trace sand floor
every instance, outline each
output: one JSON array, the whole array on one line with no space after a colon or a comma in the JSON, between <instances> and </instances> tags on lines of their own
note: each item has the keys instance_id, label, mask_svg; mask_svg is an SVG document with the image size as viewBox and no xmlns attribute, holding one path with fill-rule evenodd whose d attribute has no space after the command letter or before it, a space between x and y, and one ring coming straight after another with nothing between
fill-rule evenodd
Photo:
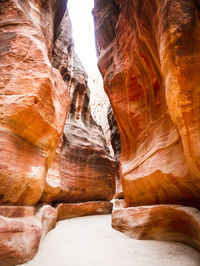
<instances>
[{"instance_id":1,"label":"sand floor","mask_svg":"<svg viewBox=\"0 0 200 266\"><path fill-rule=\"evenodd\" d=\"M95 216L82 217L65 220L58 222L56 228L49 232L46 237L41 243L37 256L30 262L23 265L34 266L200 266L200 253L189 247L179 243L164 242L156 241L150 241L134 240L111 228L111 215L99 215Z\"/></svg>"}]
</instances>

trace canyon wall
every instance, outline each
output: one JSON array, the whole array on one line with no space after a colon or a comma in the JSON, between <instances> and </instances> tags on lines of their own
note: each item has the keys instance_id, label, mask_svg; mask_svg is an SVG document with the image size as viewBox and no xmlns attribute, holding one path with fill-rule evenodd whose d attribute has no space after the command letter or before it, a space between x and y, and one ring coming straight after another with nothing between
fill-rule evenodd
<instances>
[{"instance_id":1,"label":"canyon wall","mask_svg":"<svg viewBox=\"0 0 200 266\"><path fill-rule=\"evenodd\" d=\"M53 50L53 66L59 70L65 83L69 89L70 107L67 119L65 125L63 135L58 146L52 163L48 171L45 188L42 196L39 202L74 202L102 200L111 200L115 192L115 180L117 165L115 161L111 156L106 144L106 140L102 128L94 120L91 114L90 105L90 93L87 82L88 78L86 73L79 59L74 51L74 46L71 31L71 23L67 12L60 25Z\"/></svg>"},{"instance_id":2,"label":"canyon wall","mask_svg":"<svg viewBox=\"0 0 200 266\"><path fill-rule=\"evenodd\" d=\"M96 200L111 200L115 192L115 180L117 165L115 161L111 156L108 149L102 128L96 123L91 115L89 104L89 100L90 94L87 85L87 81L85 72L77 58L76 59L76 68L73 69L73 76L70 87L72 91L70 92L71 100L70 110L66 122L61 143L59 144L55 159L55 164L58 175L50 168L47 177L47 182L41 201L48 202L76 202ZM54 188L53 184L57 185Z\"/></svg>"},{"instance_id":3,"label":"canyon wall","mask_svg":"<svg viewBox=\"0 0 200 266\"><path fill-rule=\"evenodd\" d=\"M115 198L122 198L123 196L122 186L121 184L120 173L119 169L120 169L121 148L121 142L119 130L111 107L109 104L107 111L107 118L109 126L110 138L109 137L113 150L113 151L117 166L116 185L116 191Z\"/></svg>"},{"instance_id":4,"label":"canyon wall","mask_svg":"<svg viewBox=\"0 0 200 266\"><path fill-rule=\"evenodd\" d=\"M0 99L0 150L1 154L0 163L0 204L10 204L33 205L40 199L45 183L46 172L50 164L56 147L61 136L65 122L69 104L68 90L61 76L59 71L51 66L53 42L57 27L59 25L63 11L66 5L65 1L21 1L9 0L7 1L1 1L0 8L0 88L1 92Z\"/></svg>"},{"instance_id":5,"label":"canyon wall","mask_svg":"<svg viewBox=\"0 0 200 266\"><path fill-rule=\"evenodd\" d=\"M199 2L194 0L176 1L163 0L157 1L151 1L127 0L123 1L111 0L96 0L93 12L95 24L97 52L98 52L99 68L104 79L105 90L109 97L119 129L122 143L121 166L121 177L126 207L133 206L172 203L193 206L199 206L200 200L200 144L199 140L200 134L200 95L199 91L200 81L200 37Z\"/></svg>"},{"instance_id":6,"label":"canyon wall","mask_svg":"<svg viewBox=\"0 0 200 266\"><path fill-rule=\"evenodd\" d=\"M121 196L115 197L112 215L112 227L136 239L151 239L177 241L188 244L200 251L199 228L199 210L175 204L180 204L199 208L200 198L200 70L200 8L199 1L189 0L149 0L145 1L137 0L95 0L94 17L99 68L104 80L104 87L110 101L119 130L121 139L121 150L120 171L124 200L118 200Z\"/></svg>"},{"instance_id":7,"label":"canyon wall","mask_svg":"<svg viewBox=\"0 0 200 266\"><path fill-rule=\"evenodd\" d=\"M0 135L0 149L1 153L0 164L0 204L16 205L35 205L38 201L43 202L68 202L92 200L110 200L115 192L115 177L116 167L115 160L110 156L102 129L92 118L89 105L90 98L87 83L87 75L74 51L74 46L72 36L71 24L66 6L66 1L36 1L32 0L20 1L10 0L1 2L0 11L1 20L0 45L1 74L0 83L1 88L0 117L1 126Z\"/></svg>"},{"instance_id":8,"label":"canyon wall","mask_svg":"<svg viewBox=\"0 0 200 266\"><path fill-rule=\"evenodd\" d=\"M50 230L55 226L58 212L59 218L101 213L110 213L112 208L111 200L115 192L116 161L110 155L102 129L94 120L91 114L89 105L90 93L87 84L87 75L74 51L71 29L71 24L66 6L67 1L43 0L36 1L32 0L1 0L0 5L0 152L0 232L1 236L0 245L0 265L16 265L32 259L36 253L41 239ZM53 204L57 202L61 203L58 208L54 208L44 203ZM61 204L67 202L85 202L80 204ZM17 205L32 205L30 206L15 206Z\"/></svg>"}]
</instances>

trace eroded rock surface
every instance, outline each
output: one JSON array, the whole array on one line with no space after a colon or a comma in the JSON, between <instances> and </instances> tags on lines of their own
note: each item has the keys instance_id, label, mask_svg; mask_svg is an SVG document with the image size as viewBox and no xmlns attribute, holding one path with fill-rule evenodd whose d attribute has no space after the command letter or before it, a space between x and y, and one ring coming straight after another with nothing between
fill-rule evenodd
<instances>
[{"instance_id":1,"label":"eroded rock surface","mask_svg":"<svg viewBox=\"0 0 200 266\"><path fill-rule=\"evenodd\" d=\"M124 208L120 206L115 208L112 213L112 227L120 231L125 233L129 236L133 238L140 239L149 239L180 242L187 244L200 251L200 212L194 208L175 205L162 205L154 206L148 206L134 207Z\"/></svg>"},{"instance_id":2,"label":"eroded rock surface","mask_svg":"<svg viewBox=\"0 0 200 266\"><path fill-rule=\"evenodd\" d=\"M0 99L0 150L1 154L0 163L0 204L20 204L31 205L36 203L40 199L45 183L46 172L49 166L51 159L62 133L69 105L68 92L67 88L58 70L52 67L52 49L57 27L60 22L61 16L66 4L65 1L33 1L29 0L21 1L9 0L7 1L1 1L0 8L0 88L1 92Z\"/></svg>"},{"instance_id":3,"label":"eroded rock surface","mask_svg":"<svg viewBox=\"0 0 200 266\"><path fill-rule=\"evenodd\" d=\"M150 205L154 204L167 203L183 204L191 206L199 206L200 198L200 166L199 162L200 154L199 143L200 125L200 96L199 91L200 81L199 77L200 67L200 34L199 7L196 1L191 0L187 1L141 1L137 0L115 1L96 0L93 13L95 21L99 67L104 79L104 86L110 100L119 129L122 143L121 166L121 176L124 195L127 206Z\"/></svg>"},{"instance_id":4,"label":"eroded rock surface","mask_svg":"<svg viewBox=\"0 0 200 266\"><path fill-rule=\"evenodd\" d=\"M56 208L57 210L58 220L68 219L71 218L85 216L91 215L108 214L112 212L112 203L111 203L107 201L89 201L91 202L77 203L73 203L59 204Z\"/></svg>"},{"instance_id":5,"label":"eroded rock surface","mask_svg":"<svg viewBox=\"0 0 200 266\"><path fill-rule=\"evenodd\" d=\"M117 169L116 161L111 156L107 147L106 142L102 128L95 122L92 116L89 103L90 99L90 92L87 83L87 75L80 61L74 51L74 46L71 34L71 25L67 11L60 25L56 39L54 49L53 64L60 72L65 82L69 89L70 101L70 108L62 137L58 146L53 160L48 172L44 192L40 201L43 202L77 202L101 200L111 200L115 192L115 180Z\"/></svg>"},{"instance_id":6,"label":"eroded rock surface","mask_svg":"<svg viewBox=\"0 0 200 266\"><path fill-rule=\"evenodd\" d=\"M130 207L126 209L122 208L113 212L113 226L117 229L127 233L136 238L148 238L181 241L190 245L199 250L199 233L198 212L189 208L160 205L155 204L181 204L195 207L199 207L200 199L200 151L199 147L200 127L200 96L199 92L200 82L199 76L200 70L200 34L199 5L198 1L166 0L154 1L127 0L123 1L113 0L95 0L94 16L99 68L104 79L104 88L109 97L117 124L119 128L122 148L120 166L120 174L124 196L123 207ZM131 207L149 205L148 207Z\"/></svg>"},{"instance_id":7,"label":"eroded rock surface","mask_svg":"<svg viewBox=\"0 0 200 266\"><path fill-rule=\"evenodd\" d=\"M38 207L38 214L35 210L35 207L11 206L0 206L0 265L5 266L9 266L16 265L27 262L33 258L37 252L41 237L45 235L49 231L54 228L57 218L57 210L48 205L42 207Z\"/></svg>"},{"instance_id":8,"label":"eroded rock surface","mask_svg":"<svg viewBox=\"0 0 200 266\"><path fill-rule=\"evenodd\" d=\"M123 197L123 193L120 176L120 170L119 172L120 167L121 149L121 142L119 130L115 119L114 116L111 106L109 104L107 112L107 118L109 126L110 135L110 139L112 147L114 152L114 156L117 164L117 168L116 183L116 192L115 197L117 198L121 198Z\"/></svg>"},{"instance_id":9,"label":"eroded rock surface","mask_svg":"<svg viewBox=\"0 0 200 266\"><path fill-rule=\"evenodd\" d=\"M101 127L96 123L91 115L89 104L89 99L90 95L87 85L87 76L77 57L74 57L75 61L72 78L70 81L70 88L71 102L70 109L64 130L63 137L57 151L54 163L54 167L53 174L57 169L57 176L51 174L52 168L49 169L51 176L48 174L47 182L41 201L46 202L52 201L59 202L77 202L101 200L111 200L115 192L115 180L117 169L116 161L112 158L106 145L106 141Z\"/></svg>"}]
</instances>

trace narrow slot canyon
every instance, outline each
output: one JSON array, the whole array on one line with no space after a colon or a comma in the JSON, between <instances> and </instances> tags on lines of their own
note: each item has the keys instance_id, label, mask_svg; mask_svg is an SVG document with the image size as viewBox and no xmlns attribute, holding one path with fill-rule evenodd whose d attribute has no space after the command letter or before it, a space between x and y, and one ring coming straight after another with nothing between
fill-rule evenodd
<instances>
[{"instance_id":1,"label":"narrow slot canyon","mask_svg":"<svg viewBox=\"0 0 200 266\"><path fill-rule=\"evenodd\" d=\"M28 265L33 266L87 266L117 266L122 265L149 266L200 266L200 78L200 2L196 0L14 0L0 0L0 266Z\"/></svg>"}]
</instances>

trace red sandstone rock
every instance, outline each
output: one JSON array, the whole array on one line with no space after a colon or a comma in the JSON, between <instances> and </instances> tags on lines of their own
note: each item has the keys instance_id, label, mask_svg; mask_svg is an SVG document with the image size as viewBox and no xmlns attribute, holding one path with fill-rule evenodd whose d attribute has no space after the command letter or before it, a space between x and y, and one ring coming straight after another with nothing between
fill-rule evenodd
<instances>
[{"instance_id":1,"label":"red sandstone rock","mask_svg":"<svg viewBox=\"0 0 200 266\"><path fill-rule=\"evenodd\" d=\"M34 217L35 209L34 207L24 207L18 206L20 207L12 206L7 207L3 206L0 206L0 265L4 265L8 266L26 262L34 257L37 251L41 236L42 236L42 228L40 222ZM1 215L7 215L5 216Z\"/></svg>"},{"instance_id":2,"label":"red sandstone rock","mask_svg":"<svg viewBox=\"0 0 200 266\"><path fill-rule=\"evenodd\" d=\"M56 225L57 217L57 210L49 205L45 205L41 206L37 206L37 210L36 217L40 222L42 226L42 238L44 238L49 231L53 229Z\"/></svg>"},{"instance_id":3,"label":"red sandstone rock","mask_svg":"<svg viewBox=\"0 0 200 266\"><path fill-rule=\"evenodd\" d=\"M112 211L112 227L124 233L133 238L140 239L151 239L169 241L174 241L181 242L187 244L200 251L200 213L197 209L189 207L185 207L176 205L157 205L153 206L141 207L117 208Z\"/></svg>"},{"instance_id":4,"label":"red sandstone rock","mask_svg":"<svg viewBox=\"0 0 200 266\"><path fill-rule=\"evenodd\" d=\"M104 79L104 86L110 100L119 129L122 143L121 168L121 176L124 195L127 206L149 205L163 203L183 204L193 206L199 206L200 200L200 112L199 76L200 70L200 34L199 7L195 1L191 0L184 1L180 0L176 1L128 0L124 1L104 0L95 0L94 15L99 67Z\"/></svg>"},{"instance_id":5,"label":"red sandstone rock","mask_svg":"<svg viewBox=\"0 0 200 266\"><path fill-rule=\"evenodd\" d=\"M36 254L40 241L41 237L43 236L55 226L56 221L57 217L57 213L55 209L48 205L42 207L38 207L38 211L35 215L35 207L13 206L0 206L0 266L6 266L17 265L28 261L32 259Z\"/></svg>"},{"instance_id":6,"label":"red sandstone rock","mask_svg":"<svg viewBox=\"0 0 200 266\"><path fill-rule=\"evenodd\" d=\"M91 215L108 214L112 212L112 203L104 201L92 201L90 202L79 203L75 203L61 204L57 205L57 210L58 220L68 219L70 218L84 216Z\"/></svg>"},{"instance_id":7,"label":"red sandstone rock","mask_svg":"<svg viewBox=\"0 0 200 266\"><path fill-rule=\"evenodd\" d=\"M70 98L71 102L69 114L65 126L62 139L61 139L47 174L46 184L40 202L77 202L101 200L111 200L115 192L115 179L117 171L117 165L114 159L112 158L106 145L106 141L102 129L94 120L91 114L89 102L90 100L90 94L87 83L87 75L74 51L72 36L70 39L71 27L68 14L66 13L60 25L54 49L53 64L61 73L66 84L70 89Z\"/></svg>"},{"instance_id":8,"label":"red sandstone rock","mask_svg":"<svg viewBox=\"0 0 200 266\"><path fill-rule=\"evenodd\" d=\"M69 103L68 96L68 91L58 70L52 67L50 60L52 51L54 35L56 35L56 29L55 25L60 23L60 18L61 14L65 8L65 1L30 1L28 0L22 1L7 0L9 1L1 1L0 12L0 88L1 92L0 101L0 151L1 155L0 160L0 204L18 204L32 205L36 203L41 196L45 183L46 172L57 145L62 133L67 113ZM57 10L62 7L62 11Z\"/></svg>"}]
</instances>

